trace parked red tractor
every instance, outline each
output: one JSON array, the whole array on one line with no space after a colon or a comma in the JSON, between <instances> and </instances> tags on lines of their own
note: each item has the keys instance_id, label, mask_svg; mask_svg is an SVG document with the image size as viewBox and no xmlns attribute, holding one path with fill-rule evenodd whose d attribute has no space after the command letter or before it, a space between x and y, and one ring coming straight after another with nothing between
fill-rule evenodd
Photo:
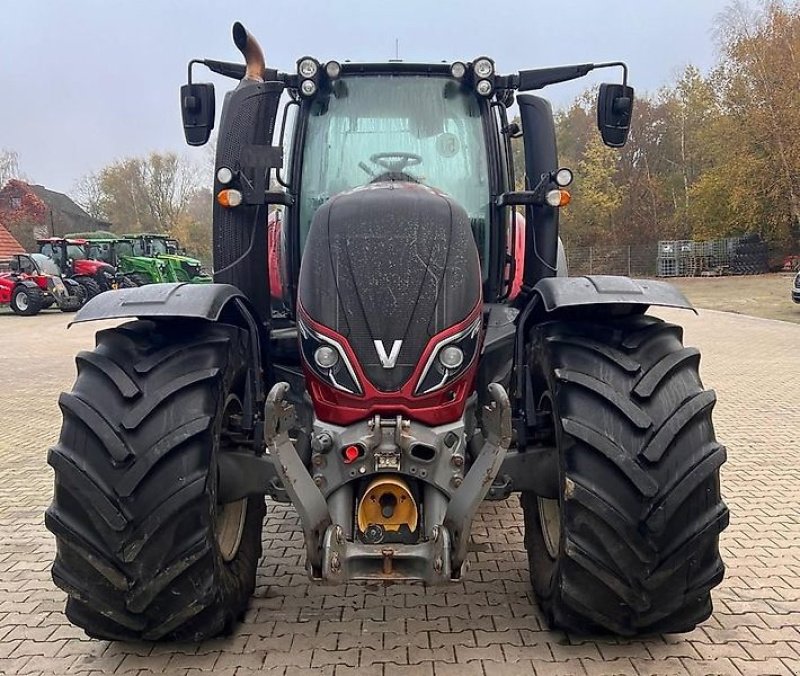
<instances>
[{"instance_id":1,"label":"parked red tractor","mask_svg":"<svg viewBox=\"0 0 800 676\"><path fill-rule=\"evenodd\" d=\"M499 74L489 57L449 63L342 63L302 57L290 74L267 68L259 45L239 23L232 35L247 64L192 60L181 96L185 135L192 146L207 142L215 120L213 85L191 82L192 67L199 63L240 82L225 98L217 144L213 228L214 284L155 284L99 295L85 306L77 321L130 317L137 320L98 333L96 349L79 354L77 382L60 400L64 426L48 458L55 472L55 495L45 519L58 544L52 579L68 594L67 616L93 636L123 639L202 639L224 631L242 616L255 585L266 496L294 505L302 528L309 576L328 583L421 581L440 585L464 577L472 520L483 500L501 500L520 492L532 588L550 624L574 632L686 632L711 614L710 590L724 577L718 540L729 516L720 494L719 469L726 451L716 440L711 415L716 396L700 383L698 350L682 346L682 328L647 314L649 306L691 307L680 291L663 282L604 276L569 277L559 250L558 214L573 174L558 166L552 110L547 100L523 93L582 76L597 68L622 68L623 83L600 86L597 123L605 144L619 148L627 139L633 101L624 63L586 64ZM513 167L511 140L523 135L525 167ZM281 208L280 235L267 236L268 209ZM508 121L508 108L517 101L521 124ZM275 128L283 95L289 99L278 134ZM515 171L524 171L525 189L515 189ZM291 149L291 163L283 167L283 142Z\"/></svg>"},{"instance_id":2,"label":"parked red tractor","mask_svg":"<svg viewBox=\"0 0 800 676\"><path fill-rule=\"evenodd\" d=\"M73 280L62 278L56 265L47 257L41 254L20 254L13 257L10 263L10 271L0 273L0 304L8 304L14 313L28 316L38 314L42 309L46 309L55 304L64 312L75 312L86 302L86 295L81 285Z\"/></svg>"},{"instance_id":3,"label":"parked red tractor","mask_svg":"<svg viewBox=\"0 0 800 676\"><path fill-rule=\"evenodd\" d=\"M39 247L39 252L49 257L59 268L65 277L73 279L83 287L88 297L91 298L100 293L116 287L116 268L103 261L92 259L89 250L91 242L85 239L71 239L54 237L36 240Z\"/></svg>"}]
</instances>

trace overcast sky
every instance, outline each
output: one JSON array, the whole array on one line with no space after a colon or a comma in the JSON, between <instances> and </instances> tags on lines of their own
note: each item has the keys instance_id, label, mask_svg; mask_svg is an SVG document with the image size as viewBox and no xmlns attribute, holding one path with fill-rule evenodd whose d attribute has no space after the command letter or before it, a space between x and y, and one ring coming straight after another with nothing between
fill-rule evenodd
<instances>
[{"instance_id":1,"label":"overcast sky","mask_svg":"<svg viewBox=\"0 0 800 676\"><path fill-rule=\"evenodd\" d=\"M432 0L342 0L326 2L260 0L215 2L208 0L141 0L124 2L108 0L1 0L3 21L0 30L0 147L18 151L22 171L34 181L60 191L70 192L79 178L119 158L155 150L173 150L201 160L204 151L184 146L177 93L185 78L187 60L194 57L240 60L229 35L232 22L239 19L261 40L269 65L289 71L299 56L308 54L324 59L379 61L394 57L396 38L403 60L456 60L487 54L496 60L500 72L556 64L626 60L630 68L631 82L640 92L658 90L691 62L706 72L715 62L713 30L715 16L728 5L728 0L578 0L565 3ZM547 93L556 105L564 105L597 78L548 88ZM203 75L196 80L215 80L218 102L232 81Z\"/></svg>"}]
</instances>

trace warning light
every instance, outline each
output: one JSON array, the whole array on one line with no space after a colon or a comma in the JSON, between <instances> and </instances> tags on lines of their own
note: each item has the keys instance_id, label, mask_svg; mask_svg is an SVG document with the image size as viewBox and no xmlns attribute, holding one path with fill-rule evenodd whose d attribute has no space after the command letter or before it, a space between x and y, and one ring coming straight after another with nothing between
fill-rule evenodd
<instances>
[{"instance_id":1,"label":"warning light","mask_svg":"<svg viewBox=\"0 0 800 676\"><path fill-rule=\"evenodd\" d=\"M359 446L355 445L348 445L344 450L343 454L345 463L349 464L357 460L361 455L361 450Z\"/></svg>"}]
</instances>

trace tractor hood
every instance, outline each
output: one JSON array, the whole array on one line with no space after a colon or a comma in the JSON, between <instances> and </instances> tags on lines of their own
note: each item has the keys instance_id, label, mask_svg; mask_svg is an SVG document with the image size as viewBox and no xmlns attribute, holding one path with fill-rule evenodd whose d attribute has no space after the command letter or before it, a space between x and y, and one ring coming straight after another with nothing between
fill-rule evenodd
<instances>
[{"instance_id":1,"label":"tractor hood","mask_svg":"<svg viewBox=\"0 0 800 676\"><path fill-rule=\"evenodd\" d=\"M347 341L367 379L381 392L397 391L408 381L432 337L468 318L481 300L481 275L478 254L466 211L449 197L423 185L389 180L339 194L320 207L313 218L301 265L298 295L303 314Z\"/></svg>"},{"instance_id":2,"label":"tractor hood","mask_svg":"<svg viewBox=\"0 0 800 676\"><path fill-rule=\"evenodd\" d=\"M99 272L107 272L113 275L115 271L112 266L102 261L91 259L79 259L74 261L74 269L76 274L81 275L94 276Z\"/></svg>"}]
</instances>

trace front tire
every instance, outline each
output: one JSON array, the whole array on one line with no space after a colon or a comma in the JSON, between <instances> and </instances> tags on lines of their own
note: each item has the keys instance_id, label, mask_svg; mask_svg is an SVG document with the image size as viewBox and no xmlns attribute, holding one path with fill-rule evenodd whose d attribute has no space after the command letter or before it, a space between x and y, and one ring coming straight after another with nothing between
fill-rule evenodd
<instances>
[{"instance_id":1,"label":"front tire","mask_svg":"<svg viewBox=\"0 0 800 676\"><path fill-rule=\"evenodd\" d=\"M24 316L32 316L38 314L43 308L45 304L45 296L41 289L37 286L18 285L13 291L10 301L10 307L14 313Z\"/></svg>"},{"instance_id":2,"label":"front tire","mask_svg":"<svg viewBox=\"0 0 800 676\"><path fill-rule=\"evenodd\" d=\"M719 534L728 524L728 511L720 497L719 469L726 457L725 448L716 442L711 417L715 394L703 389L698 372L699 352L682 346L682 329L646 315L593 322L554 322L537 327L533 337L533 369L540 408L552 413L560 463L560 497L551 501L526 492L521 497L531 580L538 600L551 625L577 633L611 632L626 635L644 633L689 631L712 614L710 590L723 580L724 567L719 554Z\"/></svg>"},{"instance_id":3,"label":"front tire","mask_svg":"<svg viewBox=\"0 0 800 676\"><path fill-rule=\"evenodd\" d=\"M66 616L93 637L128 640L204 640L227 630L241 617L254 590L256 569L261 553L261 531L265 508L263 496L251 497L236 505L217 505L217 456L226 449L227 424L237 418L238 395L248 370L248 333L229 325L174 320L167 322L137 321L97 333L97 349L77 355L78 376L72 392L60 396L63 421L59 442L49 452L48 462L55 469L55 493L44 522L56 536L57 554L52 571L54 582L68 594Z\"/></svg>"},{"instance_id":4,"label":"front tire","mask_svg":"<svg viewBox=\"0 0 800 676\"><path fill-rule=\"evenodd\" d=\"M142 286L147 285L153 283L152 277L146 273L134 272L126 276L131 281L137 286Z\"/></svg>"},{"instance_id":5,"label":"front tire","mask_svg":"<svg viewBox=\"0 0 800 676\"><path fill-rule=\"evenodd\" d=\"M90 299L104 291L102 289L96 280L87 276L81 275L73 278L73 279L82 286L86 293L86 298Z\"/></svg>"}]
</instances>

